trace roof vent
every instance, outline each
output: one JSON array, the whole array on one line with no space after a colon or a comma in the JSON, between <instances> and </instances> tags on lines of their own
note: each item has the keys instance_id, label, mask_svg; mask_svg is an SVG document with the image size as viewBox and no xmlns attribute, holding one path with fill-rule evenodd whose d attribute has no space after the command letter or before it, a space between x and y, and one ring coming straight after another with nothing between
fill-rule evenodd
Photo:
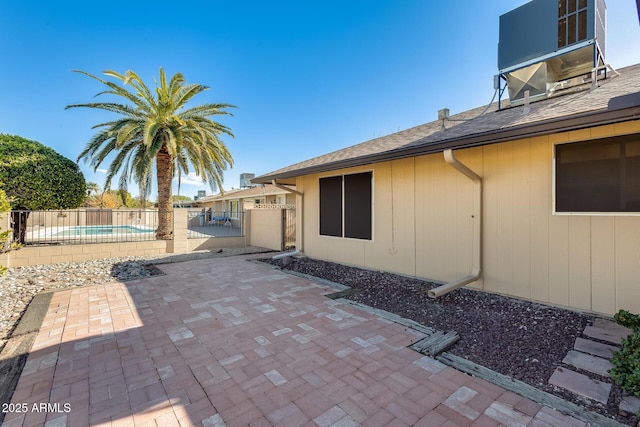
<instances>
[{"instance_id":1,"label":"roof vent","mask_svg":"<svg viewBox=\"0 0 640 427\"><path fill-rule=\"evenodd\" d=\"M446 129L445 125L445 121L449 118L450 114L450 110L448 108L445 108L438 110L438 120L441 121L442 130Z\"/></svg>"},{"instance_id":2,"label":"roof vent","mask_svg":"<svg viewBox=\"0 0 640 427\"><path fill-rule=\"evenodd\" d=\"M499 86L500 96L508 86L511 105L523 105L525 91L529 91L531 102L546 98L556 90L559 82L567 82L564 86L577 84L580 80L574 77L591 75L593 70L604 65L606 4L604 0L533 0L499 17L500 18L499 44L498 49ZM502 80L506 81L506 86L502 87Z\"/></svg>"}]
</instances>

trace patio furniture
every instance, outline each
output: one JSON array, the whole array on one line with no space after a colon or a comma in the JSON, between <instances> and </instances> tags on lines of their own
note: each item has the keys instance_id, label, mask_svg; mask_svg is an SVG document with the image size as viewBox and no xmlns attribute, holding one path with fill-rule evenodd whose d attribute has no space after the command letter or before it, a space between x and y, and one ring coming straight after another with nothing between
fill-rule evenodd
<instances>
[{"instance_id":1,"label":"patio furniture","mask_svg":"<svg viewBox=\"0 0 640 427\"><path fill-rule=\"evenodd\" d=\"M209 222L210 225L231 225L231 219L230 217L222 216L214 216L216 217L212 217L212 218Z\"/></svg>"}]
</instances>

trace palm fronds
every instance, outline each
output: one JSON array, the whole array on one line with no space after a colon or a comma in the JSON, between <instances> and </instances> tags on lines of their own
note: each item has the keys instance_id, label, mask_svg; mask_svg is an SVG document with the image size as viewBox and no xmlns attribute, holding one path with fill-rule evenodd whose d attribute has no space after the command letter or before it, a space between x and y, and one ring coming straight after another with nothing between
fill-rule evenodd
<instances>
[{"instance_id":1,"label":"palm fronds","mask_svg":"<svg viewBox=\"0 0 640 427\"><path fill-rule=\"evenodd\" d=\"M186 108L186 104L198 94L208 90L207 86L196 84L187 84L182 74L176 72L167 83L165 71L160 67L159 79L154 90L149 89L139 75L130 70L123 74L110 70L103 72L106 76L120 81L120 85L80 70L75 71L96 80L108 88L95 96L117 96L125 102L94 102L67 105L66 109L75 108L92 108L119 114L119 118L92 126L98 130L77 158L90 162L96 171L108 158L112 158L106 177L105 189L109 187L114 177L120 172L119 187L124 188L132 181L138 184L143 197L147 197L155 165L158 182L158 208L168 210L172 207L171 184L172 177L190 174L191 169L213 188L222 188L223 172L234 163L232 155L221 139L222 135L234 136L229 127L210 119L218 115L231 115L226 109L235 108L232 104L219 103L205 104ZM170 235L168 224L159 224L158 235ZM157 161L162 155L162 162Z\"/></svg>"}]
</instances>

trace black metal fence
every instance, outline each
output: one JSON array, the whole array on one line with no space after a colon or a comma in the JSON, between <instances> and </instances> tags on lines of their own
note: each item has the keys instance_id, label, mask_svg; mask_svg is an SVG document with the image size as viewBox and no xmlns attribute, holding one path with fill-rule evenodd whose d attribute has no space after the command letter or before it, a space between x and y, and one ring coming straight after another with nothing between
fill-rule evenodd
<instances>
[{"instance_id":1,"label":"black metal fence","mask_svg":"<svg viewBox=\"0 0 640 427\"><path fill-rule=\"evenodd\" d=\"M81 244L156 240L156 231L158 227L158 211L141 209L78 209L76 210L44 211L12 211L10 218L15 240L26 245L61 244ZM173 211L167 215L172 219Z\"/></svg>"},{"instance_id":2,"label":"black metal fence","mask_svg":"<svg viewBox=\"0 0 640 427\"><path fill-rule=\"evenodd\" d=\"M13 239L25 245L78 244L141 241L152 241L158 239L159 217L164 217L157 210L133 209L77 209L73 210L45 211L11 211L9 227L13 230ZM187 238L234 237L241 237L245 236L244 212L233 212L190 209L188 213ZM173 224L173 212L168 212L169 221ZM174 231L173 225L168 231Z\"/></svg>"},{"instance_id":3,"label":"black metal fence","mask_svg":"<svg viewBox=\"0 0 640 427\"><path fill-rule=\"evenodd\" d=\"M245 229L244 224L244 212L238 212L216 211L201 209L190 209L188 212L187 238L233 237L243 237Z\"/></svg>"}]
</instances>

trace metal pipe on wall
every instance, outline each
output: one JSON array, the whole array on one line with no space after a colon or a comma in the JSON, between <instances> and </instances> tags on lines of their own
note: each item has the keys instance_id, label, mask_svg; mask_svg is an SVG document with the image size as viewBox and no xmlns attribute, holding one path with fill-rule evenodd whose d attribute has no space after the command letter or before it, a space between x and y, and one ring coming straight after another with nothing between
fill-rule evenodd
<instances>
[{"instance_id":1,"label":"metal pipe on wall","mask_svg":"<svg viewBox=\"0 0 640 427\"><path fill-rule=\"evenodd\" d=\"M432 298L436 298L446 294L454 290L476 281L481 278L482 272L481 268L482 256L482 178L457 159L451 149L444 150L445 161L451 166L470 179L474 182L474 197L473 204L476 212L472 213L473 223L473 237L472 270L470 274L461 279L448 283L428 291L428 296Z\"/></svg>"}]
</instances>

